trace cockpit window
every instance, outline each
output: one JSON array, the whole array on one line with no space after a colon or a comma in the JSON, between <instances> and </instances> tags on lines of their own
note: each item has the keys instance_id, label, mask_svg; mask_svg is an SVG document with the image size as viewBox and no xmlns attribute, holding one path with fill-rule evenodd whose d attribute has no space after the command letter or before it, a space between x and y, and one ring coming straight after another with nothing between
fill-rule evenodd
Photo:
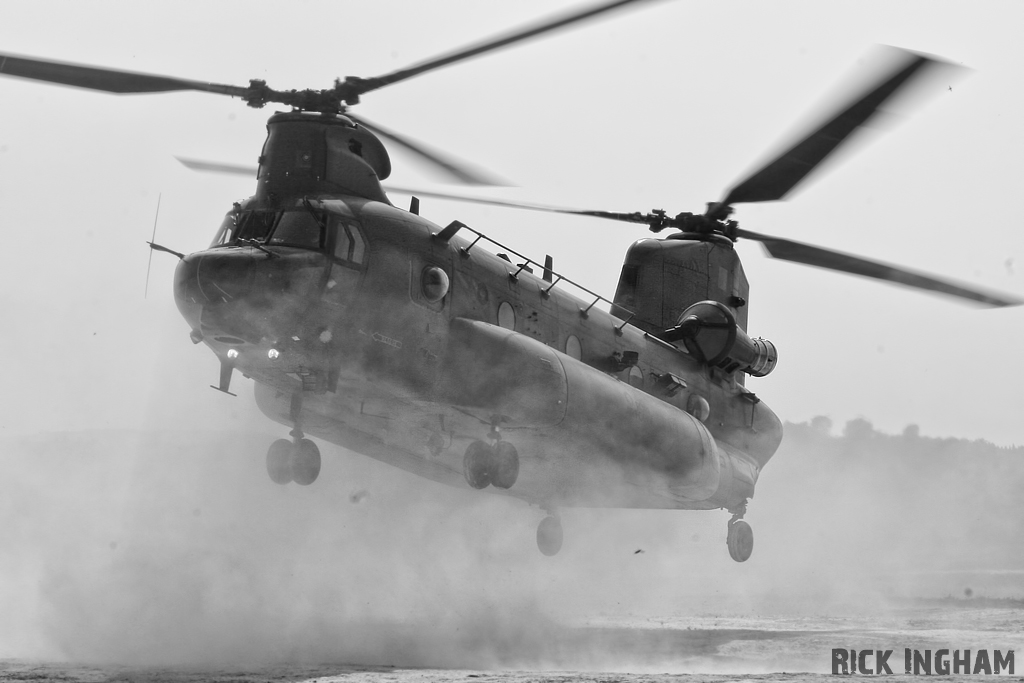
<instances>
[{"instance_id":1,"label":"cockpit window","mask_svg":"<svg viewBox=\"0 0 1024 683\"><path fill-rule=\"evenodd\" d=\"M268 243L283 245L319 249L323 248L324 232L322 228L322 218L306 210L282 212Z\"/></svg>"},{"instance_id":2,"label":"cockpit window","mask_svg":"<svg viewBox=\"0 0 1024 683\"><path fill-rule=\"evenodd\" d=\"M236 239L248 241L248 240L265 241L276 221L279 214L275 212L267 211L248 211L240 214L238 221L238 229L236 233Z\"/></svg>"},{"instance_id":3,"label":"cockpit window","mask_svg":"<svg viewBox=\"0 0 1024 683\"><path fill-rule=\"evenodd\" d=\"M211 244L211 248L215 247L222 246L234 240L238 219L238 212L233 210L227 213Z\"/></svg>"},{"instance_id":4,"label":"cockpit window","mask_svg":"<svg viewBox=\"0 0 1024 683\"><path fill-rule=\"evenodd\" d=\"M231 212L225 218L211 246L245 244L251 241L275 245L296 247L319 250L325 247L327 237L325 233L325 220L322 214L315 214L305 210L279 212L271 211L253 211Z\"/></svg>"}]
</instances>

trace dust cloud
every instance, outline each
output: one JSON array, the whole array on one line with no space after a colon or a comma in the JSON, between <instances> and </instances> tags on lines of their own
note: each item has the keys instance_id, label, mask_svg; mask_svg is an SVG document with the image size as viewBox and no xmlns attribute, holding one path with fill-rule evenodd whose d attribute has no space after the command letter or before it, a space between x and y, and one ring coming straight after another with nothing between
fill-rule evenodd
<instances>
[{"instance_id":1,"label":"dust cloud","mask_svg":"<svg viewBox=\"0 0 1024 683\"><path fill-rule=\"evenodd\" d=\"M1002 449L980 442L928 439L913 432L897 436L879 434L864 422L839 438L811 425L788 425L787 441L765 471L747 517L755 531L755 555L744 565L729 560L724 541L727 512L564 510L566 543L558 557L542 557L533 538L542 512L519 501L430 483L324 443L322 477L311 487L275 486L266 476L262 459L274 429L267 423L249 432L76 432L7 438L0 446L0 600L6 618L0 622L0 656L147 664L191 664L209 662L338 662L448 668L634 668L666 665L674 658L714 653L721 641L706 634L753 618L775 620L781 630L801 615L867 615L890 609L904 599L955 596L1019 597L1024 560L1019 550L1021 449ZM669 627L674 635L654 646L629 634Z\"/></svg>"}]
</instances>

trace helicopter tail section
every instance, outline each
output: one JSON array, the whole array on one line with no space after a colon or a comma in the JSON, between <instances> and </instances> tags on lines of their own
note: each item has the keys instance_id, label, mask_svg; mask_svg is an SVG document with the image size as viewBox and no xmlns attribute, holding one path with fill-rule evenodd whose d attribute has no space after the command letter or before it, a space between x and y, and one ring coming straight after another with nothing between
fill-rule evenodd
<instances>
[{"instance_id":1,"label":"helicopter tail section","mask_svg":"<svg viewBox=\"0 0 1024 683\"><path fill-rule=\"evenodd\" d=\"M747 328L747 304L749 288L743 268L730 240L721 236L680 233L668 239L641 239L631 246L624 260L611 314L624 319L634 313L631 323L660 338L664 331L676 325L683 312L692 305L705 300L716 301L729 308L741 331Z\"/></svg>"}]
</instances>

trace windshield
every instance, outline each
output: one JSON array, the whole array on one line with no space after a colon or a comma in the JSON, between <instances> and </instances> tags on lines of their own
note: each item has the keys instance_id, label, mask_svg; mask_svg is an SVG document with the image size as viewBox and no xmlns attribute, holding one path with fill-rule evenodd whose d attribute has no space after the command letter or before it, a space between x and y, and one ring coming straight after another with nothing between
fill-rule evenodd
<instances>
[{"instance_id":1,"label":"windshield","mask_svg":"<svg viewBox=\"0 0 1024 683\"><path fill-rule=\"evenodd\" d=\"M304 209L290 211L245 211L229 214L222 224L212 246L223 246L243 244L253 241L268 244L320 250L324 248L326 239L323 216Z\"/></svg>"},{"instance_id":2,"label":"windshield","mask_svg":"<svg viewBox=\"0 0 1024 683\"><path fill-rule=\"evenodd\" d=\"M315 249L322 249L324 242L324 232L321 226L323 220L318 216L306 210L285 212L280 214L269 240L269 244L294 246Z\"/></svg>"}]
</instances>

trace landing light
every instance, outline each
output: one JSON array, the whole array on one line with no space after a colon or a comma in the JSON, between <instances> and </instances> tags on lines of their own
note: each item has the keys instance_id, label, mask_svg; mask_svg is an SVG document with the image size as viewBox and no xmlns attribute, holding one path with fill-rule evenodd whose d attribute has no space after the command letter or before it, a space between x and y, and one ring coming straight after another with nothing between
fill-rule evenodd
<instances>
[{"instance_id":1,"label":"landing light","mask_svg":"<svg viewBox=\"0 0 1024 683\"><path fill-rule=\"evenodd\" d=\"M277 360L280 356L280 351L274 348L268 349L267 355L270 360Z\"/></svg>"},{"instance_id":2,"label":"landing light","mask_svg":"<svg viewBox=\"0 0 1024 683\"><path fill-rule=\"evenodd\" d=\"M228 359L233 360L235 359L240 355L237 349L232 348L228 350L226 354Z\"/></svg>"}]
</instances>

